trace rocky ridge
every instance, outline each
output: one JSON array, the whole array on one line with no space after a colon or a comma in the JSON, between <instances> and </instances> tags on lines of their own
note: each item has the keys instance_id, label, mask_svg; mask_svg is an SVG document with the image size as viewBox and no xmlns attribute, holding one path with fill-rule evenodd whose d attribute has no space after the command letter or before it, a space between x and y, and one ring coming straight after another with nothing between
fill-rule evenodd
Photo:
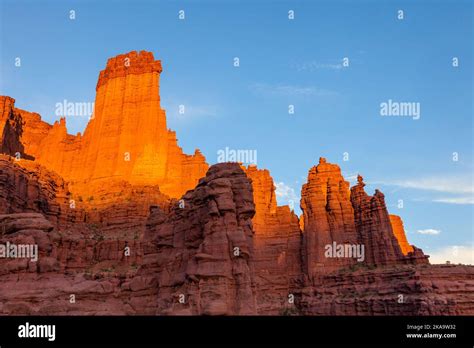
<instances>
[{"instance_id":1,"label":"rocky ridge","mask_svg":"<svg viewBox=\"0 0 474 348\"><path fill-rule=\"evenodd\" d=\"M165 112L160 107L159 82L162 66L150 52L129 53L112 58L99 76L94 114L83 135L68 135L64 118L49 126L38 114L15 108L12 97L0 97L1 152L0 161L0 243L34 244L39 246L38 262L25 259L0 259L0 314L61 314L244 315L254 314L285 315L394 315L473 314L473 266L432 266L420 249L408 243L400 217L388 214L383 193L377 190L372 197L365 192L362 176L351 189L337 166L320 157L319 164L309 170L307 183L303 185L300 205L303 213L300 218L287 206L277 206L274 183L268 170L242 166L237 163L225 163L208 166L198 149L192 156L183 154L177 143L175 133L167 129ZM362 255L338 255L331 246L364 246Z\"/></svg>"}]
</instances>

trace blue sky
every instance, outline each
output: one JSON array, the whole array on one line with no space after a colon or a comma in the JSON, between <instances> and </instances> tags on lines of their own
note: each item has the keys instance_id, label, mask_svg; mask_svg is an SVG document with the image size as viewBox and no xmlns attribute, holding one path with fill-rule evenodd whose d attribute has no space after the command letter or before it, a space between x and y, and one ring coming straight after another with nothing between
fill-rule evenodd
<instances>
[{"instance_id":1,"label":"blue sky","mask_svg":"<svg viewBox=\"0 0 474 348\"><path fill-rule=\"evenodd\" d=\"M280 204L298 199L309 169L322 156L340 165L345 176L352 181L358 172L364 176L369 194L377 187L384 192L390 212L402 216L409 241L434 255L472 263L473 243L473 51L473 9L470 1L285 1L44 1L1 0L0 94L15 97L17 107L37 112L48 122L56 120L55 104L64 100L81 102L94 101L97 78L109 57L135 50L149 50L162 61L161 102L167 112L169 128L176 130L180 145L188 154L200 147L210 164L217 162L217 151L225 148L258 150L258 167L269 169L278 187ZM381 117L380 104L389 100L419 103L422 116L417 120L407 117ZM88 117L67 117L69 133L83 132ZM177 113L180 103L187 107L184 115ZM295 10L295 20L288 20L288 10ZM452 67L452 57L459 57L459 67ZM240 58L240 67L233 67L233 57ZM185 10L185 21L178 18L179 10ZM398 10L404 10L404 20L397 19ZM349 58L349 67L342 67L343 57ZM21 67L15 67L15 57L21 57ZM287 113L290 104L295 106L295 114ZM69 19L70 9L75 11L76 20ZM349 153L349 161L343 161L343 152ZM458 152L459 160L453 162L453 152ZM403 209L396 207L401 198Z\"/></svg>"}]
</instances>

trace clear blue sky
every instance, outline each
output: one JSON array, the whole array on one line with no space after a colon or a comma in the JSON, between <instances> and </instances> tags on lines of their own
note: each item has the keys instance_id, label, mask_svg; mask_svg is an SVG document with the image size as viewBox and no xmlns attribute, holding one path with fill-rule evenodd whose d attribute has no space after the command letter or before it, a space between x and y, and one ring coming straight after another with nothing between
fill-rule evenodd
<instances>
[{"instance_id":1,"label":"clear blue sky","mask_svg":"<svg viewBox=\"0 0 474 348\"><path fill-rule=\"evenodd\" d=\"M473 251L473 51L473 9L471 1L139 1L41 1L1 0L0 94L15 97L17 107L39 112L48 123L56 120L55 104L65 99L78 102L94 100L97 77L110 57L133 50L149 50L162 62L161 99L168 116L168 126L177 131L180 145L189 153L199 147L211 164L217 162L217 151L225 148L258 150L258 168L268 168L279 185L279 203L298 198L309 168L322 156L339 165L351 181L358 172L364 176L369 194L377 187L384 191L390 212L402 215L409 240L429 253L440 254L458 245L457 257ZM407 117L380 117L380 103L390 100L421 103L421 118L417 121ZM84 117L67 117L69 133L82 132L88 120ZM344 56L350 59L349 68L340 67ZM186 105L186 114L178 114L178 104ZM186 20L178 20L178 10L185 10ZM233 57L240 57L240 68L233 67ZM459 68L452 67L452 57L459 57ZM76 20L69 20L69 10L76 10ZM288 20L288 10L295 10L295 20ZM288 104L295 105L295 115L288 114ZM452 152L459 152L459 162L452 161ZM396 19L399 9L404 11L404 20ZM398 199L404 200L403 210L396 207ZM15 57L21 57L21 67L15 67ZM343 162L343 152L349 152L349 161Z\"/></svg>"}]
</instances>

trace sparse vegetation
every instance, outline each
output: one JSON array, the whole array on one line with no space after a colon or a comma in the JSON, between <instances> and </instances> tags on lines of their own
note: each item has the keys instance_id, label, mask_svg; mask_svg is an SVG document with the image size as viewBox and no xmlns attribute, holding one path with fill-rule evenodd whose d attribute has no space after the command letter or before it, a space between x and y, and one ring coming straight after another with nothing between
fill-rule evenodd
<instances>
[{"instance_id":1,"label":"sparse vegetation","mask_svg":"<svg viewBox=\"0 0 474 348\"><path fill-rule=\"evenodd\" d=\"M109 273L114 271L115 269L115 267L113 266L111 267L109 267L101 269L101 272L104 272Z\"/></svg>"},{"instance_id":2,"label":"sparse vegetation","mask_svg":"<svg viewBox=\"0 0 474 348\"><path fill-rule=\"evenodd\" d=\"M340 273L344 273L351 272L349 273L355 272L361 270L373 270L377 268L377 265L368 265L364 263L357 263L344 268L343 268L338 271Z\"/></svg>"},{"instance_id":3,"label":"sparse vegetation","mask_svg":"<svg viewBox=\"0 0 474 348\"><path fill-rule=\"evenodd\" d=\"M94 230L94 231L98 230L99 226L95 223L88 223L87 226L90 229Z\"/></svg>"},{"instance_id":4,"label":"sparse vegetation","mask_svg":"<svg viewBox=\"0 0 474 348\"><path fill-rule=\"evenodd\" d=\"M280 315L283 316L297 316L301 315L300 311L295 307L285 307L280 311Z\"/></svg>"}]
</instances>

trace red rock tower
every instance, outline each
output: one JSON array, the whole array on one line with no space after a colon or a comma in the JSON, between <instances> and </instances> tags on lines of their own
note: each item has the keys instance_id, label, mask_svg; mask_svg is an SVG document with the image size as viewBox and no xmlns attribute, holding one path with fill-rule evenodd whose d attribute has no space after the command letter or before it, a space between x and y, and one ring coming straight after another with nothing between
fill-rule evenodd
<instances>
[{"instance_id":1,"label":"red rock tower","mask_svg":"<svg viewBox=\"0 0 474 348\"><path fill-rule=\"evenodd\" d=\"M372 265L384 265L396 263L404 258L399 242L394 234L388 212L386 207L384 194L378 190L375 190L375 194L371 196L366 193L364 189L365 184L362 177L359 175L357 184L351 188L351 201L353 206L355 223L358 234L359 242L365 245L366 253L366 263Z\"/></svg>"},{"instance_id":2,"label":"red rock tower","mask_svg":"<svg viewBox=\"0 0 474 348\"><path fill-rule=\"evenodd\" d=\"M81 177L99 178L104 177L118 177L123 178L131 182L150 183L163 180L166 175L166 167L168 156L168 135L165 112L160 108L159 83L159 77L162 70L160 61L155 61L152 53L143 51L139 53L133 52L109 59L105 70L101 71L97 85L94 117L89 123L84 134L84 148L82 168L78 168Z\"/></svg>"},{"instance_id":3,"label":"red rock tower","mask_svg":"<svg viewBox=\"0 0 474 348\"><path fill-rule=\"evenodd\" d=\"M399 216L390 214L389 216L394 235L397 239L403 254L406 255L409 253L414 251L414 250L413 246L409 244L407 239L406 236L402 219Z\"/></svg>"},{"instance_id":4,"label":"red rock tower","mask_svg":"<svg viewBox=\"0 0 474 348\"><path fill-rule=\"evenodd\" d=\"M159 83L162 70L161 61L155 60L151 52L142 51L138 53L134 51L109 59L105 69L100 73L97 85L94 113L83 135L79 134L74 136L67 133L65 118L62 118L52 126L40 120L39 115L30 114L18 109L13 109L20 115L25 129L20 140L24 147L24 154L30 156L49 169L56 171L80 191L89 190L113 180L119 180L141 185L159 185L160 191L172 197L178 198L188 190L193 188L201 177L205 176L208 166L203 155L197 149L193 155L186 155L178 145L175 132L167 129L165 112L160 105ZM8 110L6 105L9 100L5 99L0 106L2 111ZM12 101L9 107L13 108ZM13 152L7 149L6 153Z\"/></svg>"},{"instance_id":5,"label":"red rock tower","mask_svg":"<svg viewBox=\"0 0 474 348\"><path fill-rule=\"evenodd\" d=\"M303 211L303 221L304 231L303 236L306 270L310 277L315 274L324 273L356 263L355 259L345 258L326 258L325 253L326 246L335 244L357 244L357 235L354 220L354 212L350 198L349 183L345 181L338 165L327 163L325 158L320 158L319 163L309 171L307 183L303 185L301 197L301 207Z\"/></svg>"}]
</instances>

